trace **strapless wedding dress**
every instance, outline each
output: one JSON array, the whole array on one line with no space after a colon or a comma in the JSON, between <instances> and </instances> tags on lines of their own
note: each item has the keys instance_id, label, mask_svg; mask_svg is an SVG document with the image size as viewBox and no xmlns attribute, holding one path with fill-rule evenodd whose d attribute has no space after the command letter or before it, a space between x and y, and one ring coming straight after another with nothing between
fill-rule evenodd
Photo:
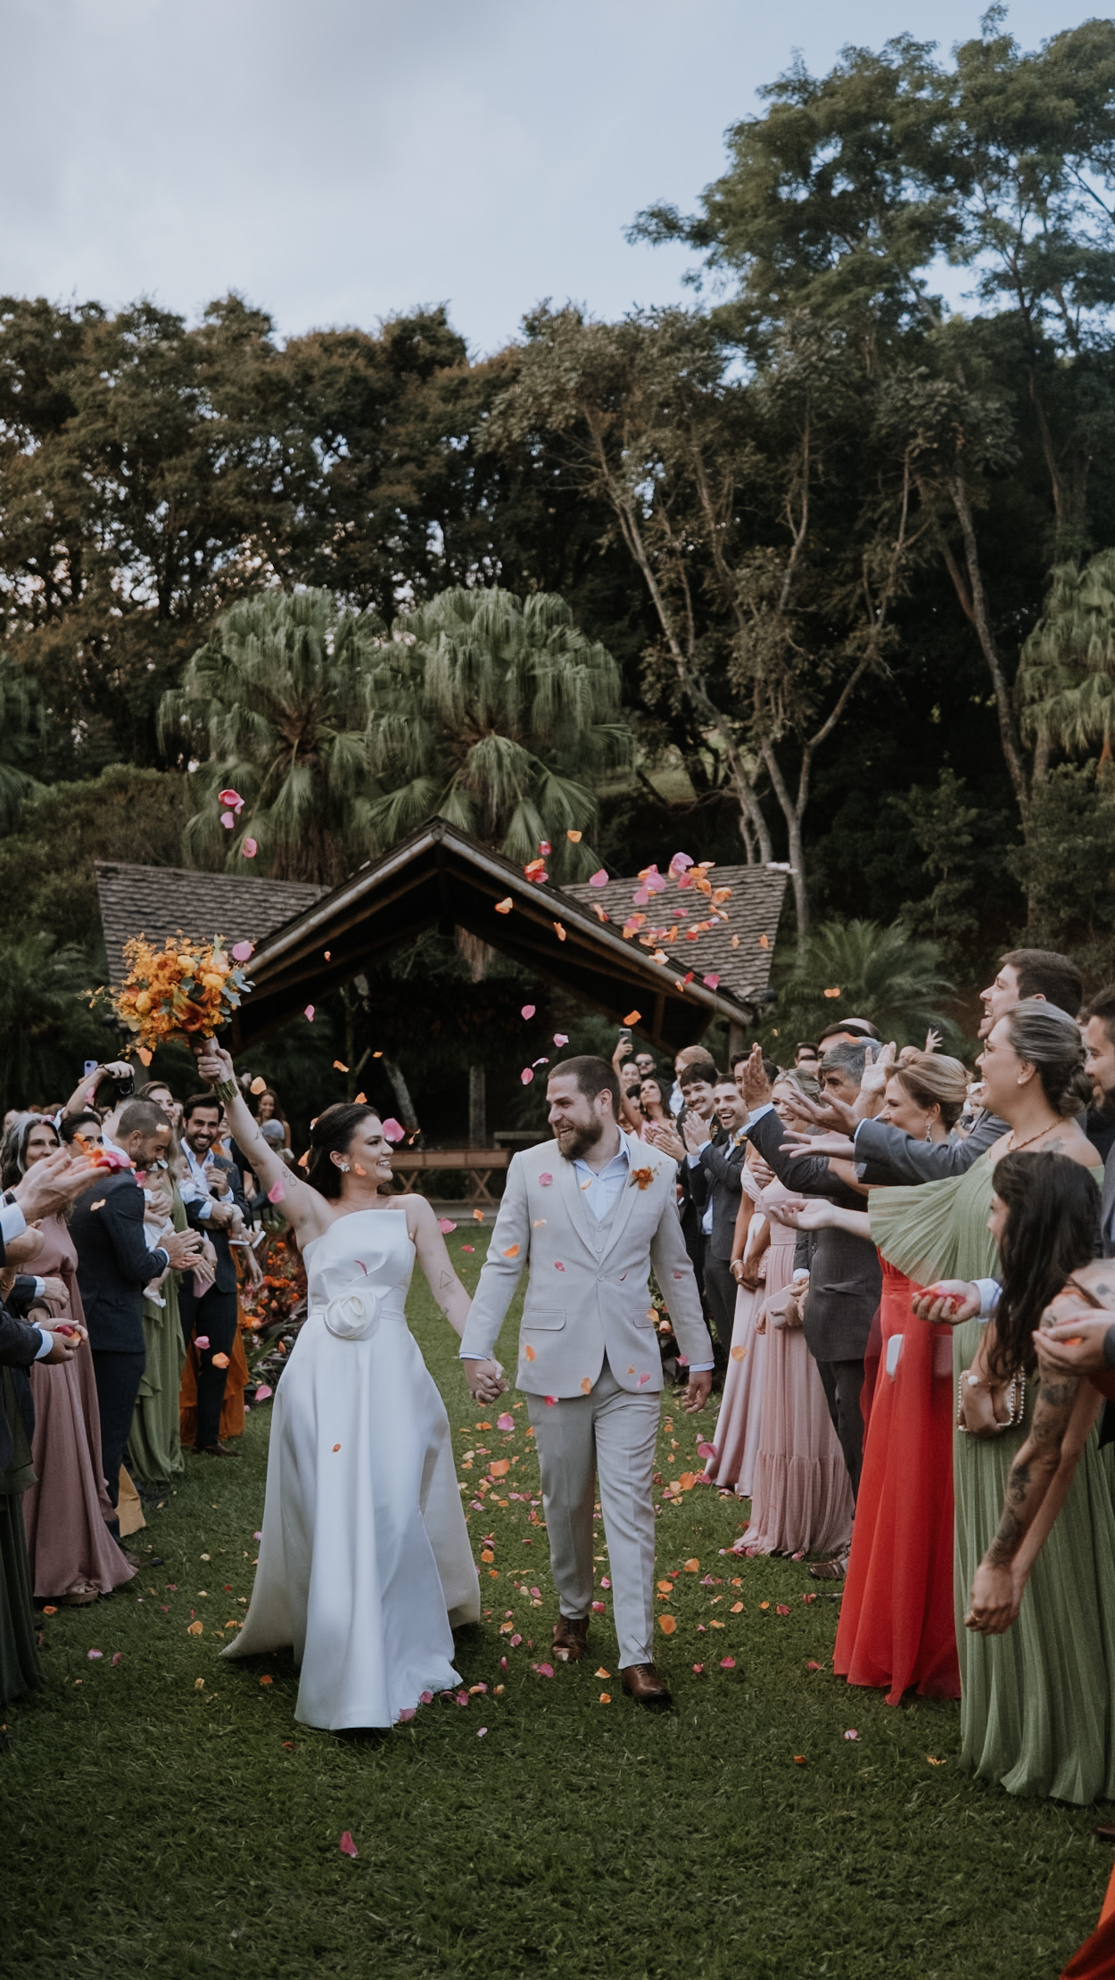
<instances>
[{"instance_id":1,"label":"strapless wedding dress","mask_svg":"<svg viewBox=\"0 0 1115 1980\"><path fill-rule=\"evenodd\" d=\"M461 1683L452 1665L452 1626L479 1619L478 1582L455 1478L446 1410L404 1317L415 1253L401 1207L345 1214L305 1248L309 1310L277 1389L272 1415L264 1517L255 1585L243 1629L222 1655L247 1657L291 1645L301 1672L295 1718L331 1730L391 1725L427 1691L435 1692Z\"/></svg>"}]
</instances>

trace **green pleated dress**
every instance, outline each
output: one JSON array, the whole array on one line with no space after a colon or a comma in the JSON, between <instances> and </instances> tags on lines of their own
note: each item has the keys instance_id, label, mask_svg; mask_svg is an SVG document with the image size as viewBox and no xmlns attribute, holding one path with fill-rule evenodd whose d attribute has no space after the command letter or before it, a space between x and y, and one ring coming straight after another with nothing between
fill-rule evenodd
<instances>
[{"instance_id":1,"label":"green pleated dress","mask_svg":"<svg viewBox=\"0 0 1115 1980\"><path fill-rule=\"evenodd\" d=\"M179 1393L185 1353L181 1330L176 1272L170 1271L158 1290L163 1306L145 1295L141 1313L147 1361L138 1393L128 1445L128 1468L136 1482L146 1487L164 1486L184 1471L185 1465L181 1447ZM174 1229L184 1230L188 1222L176 1182L172 1182Z\"/></svg>"},{"instance_id":2,"label":"green pleated dress","mask_svg":"<svg viewBox=\"0 0 1115 1980\"><path fill-rule=\"evenodd\" d=\"M1063 1508L1035 1563L1017 1621L1005 1635L987 1638L963 1627L973 1575L999 1524L1008 1472L1029 1427L1032 1393L1028 1388L1024 1423L990 1441L957 1433L953 1442L956 1513L955 1587L961 1686L961 1765L1013 1794L1056 1798L1079 1805L1115 1796L1115 1528L1109 1456L1099 1450L1097 1430L1089 1437ZM962 1176L916 1187L875 1189L868 1200L872 1234L883 1256L918 1283L998 1276L997 1248L986 1227L993 1189L991 1161L984 1155ZM981 1323L972 1321L954 1329L954 1378L969 1367L980 1343Z\"/></svg>"}]
</instances>

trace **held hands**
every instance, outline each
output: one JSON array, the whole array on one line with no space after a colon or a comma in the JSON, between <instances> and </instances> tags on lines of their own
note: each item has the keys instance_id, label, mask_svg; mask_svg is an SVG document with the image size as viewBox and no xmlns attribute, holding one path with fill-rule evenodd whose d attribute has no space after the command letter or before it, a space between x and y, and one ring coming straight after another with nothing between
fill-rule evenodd
<instances>
[{"instance_id":1,"label":"held hands","mask_svg":"<svg viewBox=\"0 0 1115 1980\"><path fill-rule=\"evenodd\" d=\"M470 1393L476 1402L486 1405L494 1402L509 1386L502 1367L495 1359L481 1360L468 1358L463 1364Z\"/></svg>"},{"instance_id":2,"label":"held hands","mask_svg":"<svg viewBox=\"0 0 1115 1980\"><path fill-rule=\"evenodd\" d=\"M932 1324L958 1325L979 1315L981 1307L980 1294L974 1283L956 1280L939 1282L921 1292L912 1299L912 1311L920 1319Z\"/></svg>"}]
</instances>

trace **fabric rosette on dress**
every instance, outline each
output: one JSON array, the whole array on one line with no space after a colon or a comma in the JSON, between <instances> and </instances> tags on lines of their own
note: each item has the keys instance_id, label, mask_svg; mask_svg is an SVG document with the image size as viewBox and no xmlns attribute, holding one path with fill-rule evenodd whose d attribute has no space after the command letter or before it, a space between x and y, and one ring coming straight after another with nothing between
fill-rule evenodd
<instances>
[{"instance_id":1,"label":"fabric rosette on dress","mask_svg":"<svg viewBox=\"0 0 1115 1980\"><path fill-rule=\"evenodd\" d=\"M355 1341L370 1339L378 1327L380 1318L379 1299L370 1288L356 1287L337 1296L322 1309L322 1318L328 1331L338 1339Z\"/></svg>"}]
</instances>

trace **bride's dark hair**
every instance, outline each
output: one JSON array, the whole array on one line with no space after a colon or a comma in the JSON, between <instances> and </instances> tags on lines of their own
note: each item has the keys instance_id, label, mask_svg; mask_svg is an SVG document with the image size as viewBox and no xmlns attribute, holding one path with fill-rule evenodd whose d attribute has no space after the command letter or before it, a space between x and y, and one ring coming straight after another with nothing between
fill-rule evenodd
<instances>
[{"instance_id":1,"label":"bride's dark hair","mask_svg":"<svg viewBox=\"0 0 1115 1980\"><path fill-rule=\"evenodd\" d=\"M324 1110L312 1124L310 1135L311 1157L306 1176L308 1183L327 1198L339 1198L342 1188L342 1171L331 1159L332 1153L347 1154L357 1129L368 1118L379 1119L378 1109L365 1104L335 1103Z\"/></svg>"},{"instance_id":2,"label":"bride's dark hair","mask_svg":"<svg viewBox=\"0 0 1115 1980\"><path fill-rule=\"evenodd\" d=\"M996 1315L988 1364L994 1380L1007 1381L1019 1370L1031 1377L1037 1362L1031 1334L1039 1327L1043 1311L1064 1288L1072 1273L1092 1261L1099 1224L1100 1194L1095 1181L1084 1166L1056 1152L1013 1152L1003 1156L993 1170L993 1190L1009 1212L1000 1243L1002 1296Z\"/></svg>"}]
</instances>

